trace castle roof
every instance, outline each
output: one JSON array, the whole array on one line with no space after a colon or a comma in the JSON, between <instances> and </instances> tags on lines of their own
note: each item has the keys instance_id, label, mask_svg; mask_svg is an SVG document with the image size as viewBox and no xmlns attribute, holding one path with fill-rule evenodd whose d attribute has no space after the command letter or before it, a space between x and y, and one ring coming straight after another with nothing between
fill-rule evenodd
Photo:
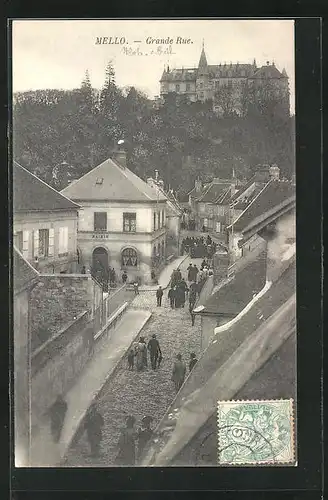
<instances>
[{"instance_id":1,"label":"castle roof","mask_svg":"<svg viewBox=\"0 0 328 500\"><path fill-rule=\"evenodd\" d=\"M213 65L208 65L210 76L219 78L223 78L250 77L254 72L254 67L250 64L241 64L237 63L233 64L229 64L223 63L225 64Z\"/></svg>"},{"instance_id":2,"label":"castle roof","mask_svg":"<svg viewBox=\"0 0 328 500\"><path fill-rule=\"evenodd\" d=\"M173 69L169 71L164 72L160 81L192 81L196 81L197 75L197 69L195 68L182 68L178 69Z\"/></svg>"},{"instance_id":3,"label":"castle roof","mask_svg":"<svg viewBox=\"0 0 328 500\"><path fill-rule=\"evenodd\" d=\"M250 78L258 79L267 78L274 79L278 79L283 78L287 76L287 72L285 76L278 70L274 64L266 64L268 65L263 65L263 66L254 71L254 73Z\"/></svg>"},{"instance_id":4,"label":"castle roof","mask_svg":"<svg viewBox=\"0 0 328 500\"><path fill-rule=\"evenodd\" d=\"M74 200L83 200L98 201L102 200L115 201L142 202L148 202L165 201L166 197L159 191L149 185L126 167L120 165L109 157L108 159L62 190L62 193Z\"/></svg>"},{"instance_id":5,"label":"castle roof","mask_svg":"<svg viewBox=\"0 0 328 500\"><path fill-rule=\"evenodd\" d=\"M208 66L207 63L206 55L205 53L204 46L203 46L200 58L198 67L201 68L206 68Z\"/></svg>"},{"instance_id":6,"label":"castle roof","mask_svg":"<svg viewBox=\"0 0 328 500\"><path fill-rule=\"evenodd\" d=\"M62 194L57 191L53 188L16 162L14 162L13 169L13 206L14 212L44 211L65 210L77 210L79 206Z\"/></svg>"}]
</instances>

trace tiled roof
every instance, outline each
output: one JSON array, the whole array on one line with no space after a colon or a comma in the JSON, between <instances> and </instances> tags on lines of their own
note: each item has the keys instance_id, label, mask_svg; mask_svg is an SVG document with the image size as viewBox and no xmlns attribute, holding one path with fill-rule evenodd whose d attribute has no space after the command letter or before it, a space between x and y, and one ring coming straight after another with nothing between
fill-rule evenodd
<instances>
[{"instance_id":1,"label":"tiled roof","mask_svg":"<svg viewBox=\"0 0 328 500\"><path fill-rule=\"evenodd\" d=\"M244 230L254 221L265 214L268 211L280 206L286 205L295 201L295 187L288 182L286 182L271 180L260 192L257 197L253 200L237 219L234 224L234 230L239 232Z\"/></svg>"},{"instance_id":2,"label":"tiled roof","mask_svg":"<svg viewBox=\"0 0 328 500\"><path fill-rule=\"evenodd\" d=\"M253 74L253 66L250 64L240 64L234 63L236 64L228 64L210 65L208 66L211 76L219 78L225 78L244 77L248 77Z\"/></svg>"},{"instance_id":3,"label":"tiled roof","mask_svg":"<svg viewBox=\"0 0 328 500\"><path fill-rule=\"evenodd\" d=\"M80 207L67 198L16 162L14 162L13 169L13 206L14 212L23 211L42 211L65 210L76 210Z\"/></svg>"},{"instance_id":4,"label":"tiled roof","mask_svg":"<svg viewBox=\"0 0 328 500\"><path fill-rule=\"evenodd\" d=\"M231 186L229 186L226 190L219 194L219 195L215 201L214 203L219 204L228 203L228 202L230 198L231 190Z\"/></svg>"},{"instance_id":5,"label":"tiled roof","mask_svg":"<svg viewBox=\"0 0 328 500\"><path fill-rule=\"evenodd\" d=\"M150 186L126 167L120 165L115 161L109 158L79 179L73 182L68 186L62 190L62 193L74 200L84 200L97 201L102 200L117 201L140 202L148 202L165 201L166 197L158 190Z\"/></svg>"},{"instance_id":6,"label":"tiled roof","mask_svg":"<svg viewBox=\"0 0 328 500\"><path fill-rule=\"evenodd\" d=\"M284 77L284 75L273 65L265 65L260 68L257 69L251 77L252 78L256 79L260 78L277 78L279 79Z\"/></svg>"},{"instance_id":7,"label":"tiled roof","mask_svg":"<svg viewBox=\"0 0 328 500\"><path fill-rule=\"evenodd\" d=\"M162 77L160 81L196 81L197 74L197 70L196 68L192 68L188 69L181 68L179 69L173 69L168 72L163 73Z\"/></svg>"},{"instance_id":8,"label":"tiled roof","mask_svg":"<svg viewBox=\"0 0 328 500\"><path fill-rule=\"evenodd\" d=\"M154 453L151 465L166 465L171 463L174 458L190 441L216 410L218 400L233 399L239 390L238 388L234 394L227 385L220 385L220 376L222 376L222 367L227 365L229 360L249 337L257 332L263 336L262 353L271 346L273 339L279 339L280 327L285 338L295 333L296 321L295 285L296 281L296 266L294 261L280 277L240 320L230 326L226 331L215 334L210 344L204 352L188 377L159 427L158 431L161 436L161 450L157 451L155 445L150 451L147 459ZM273 320L266 330L261 330L270 318ZM156 460L160 454L160 462ZM202 413L198 409L202 407ZM287 307L282 311L283 306Z\"/></svg>"},{"instance_id":9,"label":"tiled roof","mask_svg":"<svg viewBox=\"0 0 328 500\"><path fill-rule=\"evenodd\" d=\"M234 278L208 298L204 305L204 309L200 312L203 314L219 314L233 316L238 314L247 304L253 298L253 294L259 292L265 284L266 278L266 252L258 256L256 260L247 265L245 268L235 274Z\"/></svg>"},{"instance_id":10,"label":"tiled roof","mask_svg":"<svg viewBox=\"0 0 328 500\"><path fill-rule=\"evenodd\" d=\"M218 197L223 195L226 191L227 187L231 186L231 180L220 180L216 181L212 181L205 191L201 194L197 201L202 202L214 203L218 198Z\"/></svg>"},{"instance_id":11,"label":"tiled roof","mask_svg":"<svg viewBox=\"0 0 328 500\"><path fill-rule=\"evenodd\" d=\"M33 268L25 259L19 251L14 247L13 254L13 276L14 290L17 291L27 287L31 282L39 276L38 271Z\"/></svg>"}]
</instances>

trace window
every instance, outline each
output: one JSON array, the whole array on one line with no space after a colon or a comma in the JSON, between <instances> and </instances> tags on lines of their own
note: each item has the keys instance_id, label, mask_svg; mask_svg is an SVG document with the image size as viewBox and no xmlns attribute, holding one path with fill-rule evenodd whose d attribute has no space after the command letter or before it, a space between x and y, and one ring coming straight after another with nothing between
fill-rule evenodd
<instances>
[{"instance_id":1,"label":"window","mask_svg":"<svg viewBox=\"0 0 328 500\"><path fill-rule=\"evenodd\" d=\"M190 83L187 83L186 86L186 90L189 91L190 91Z\"/></svg>"},{"instance_id":2,"label":"window","mask_svg":"<svg viewBox=\"0 0 328 500\"><path fill-rule=\"evenodd\" d=\"M159 229L161 227L160 224L160 218L161 214L159 211L157 214L157 228Z\"/></svg>"},{"instance_id":3,"label":"window","mask_svg":"<svg viewBox=\"0 0 328 500\"><path fill-rule=\"evenodd\" d=\"M153 218L153 231L157 230L156 229L156 214L154 211Z\"/></svg>"},{"instance_id":4,"label":"window","mask_svg":"<svg viewBox=\"0 0 328 500\"><path fill-rule=\"evenodd\" d=\"M163 209L162 211L162 227L166 226L165 225L165 213Z\"/></svg>"},{"instance_id":5,"label":"window","mask_svg":"<svg viewBox=\"0 0 328 500\"><path fill-rule=\"evenodd\" d=\"M58 255L61 256L66 255L68 252L68 227L60 227L59 230L59 246Z\"/></svg>"},{"instance_id":6,"label":"window","mask_svg":"<svg viewBox=\"0 0 328 500\"><path fill-rule=\"evenodd\" d=\"M107 231L107 212L95 212L94 215L94 231Z\"/></svg>"},{"instance_id":7,"label":"window","mask_svg":"<svg viewBox=\"0 0 328 500\"><path fill-rule=\"evenodd\" d=\"M49 254L49 230L47 229L43 229L39 230L39 256L43 257L47 257Z\"/></svg>"},{"instance_id":8,"label":"window","mask_svg":"<svg viewBox=\"0 0 328 500\"><path fill-rule=\"evenodd\" d=\"M15 238L15 244L19 251L22 253L23 249L23 231L20 231L16 233Z\"/></svg>"},{"instance_id":9,"label":"window","mask_svg":"<svg viewBox=\"0 0 328 500\"><path fill-rule=\"evenodd\" d=\"M122 251L122 267L137 267L138 262L137 253L134 249L131 248L127 248Z\"/></svg>"},{"instance_id":10,"label":"window","mask_svg":"<svg viewBox=\"0 0 328 500\"><path fill-rule=\"evenodd\" d=\"M23 242L22 253L25 258L28 258L29 256L29 231L23 231Z\"/></svg>"},{"instance_id":11,"label":"window","mask_svg":"<svg viewBox=\"0 0 328 500\"><path fill-rule=\"evenodd\" d=\"M97 178L96 181L96 185L102 185L103 184L103 180L105 179L101 178Z\"/></svg>"},{"instance_id":12,"label":"window","mask_svg":"<svg viewBox=\"0 0 328 500\"><path fill-rule=\"evenodd\" d=\"M200 88L202 89L204 84L202 83L204 82L200 82Z\"/></svg>"},{"instance_id":13,"label":"window","mask_svg":"<svg viewBox=\"0 0 328 500\"><path fill-rule=\"evenodd\" d=\"M221 222L216 222L216 232L220 233L221 231Z\"/></svg>"},{"instance_id":14,"label":"window","mask_svg":"<svg viewBox=\"0 0 328 500\"><path fill-rule=\"evenodd\" d=\"M136 213L123 213L123 231L126 232L136 232Z\"/></svg>"},{"instance_id":15,"label":"window","mask_svg":"<svg viewBox=\"0 0 328 500\"><path fill-rule=\"evenodd\" d=\"M176 84L175 88L177 93L178 92L180 91L180 84Z\"/></svg>"}]
</instances>

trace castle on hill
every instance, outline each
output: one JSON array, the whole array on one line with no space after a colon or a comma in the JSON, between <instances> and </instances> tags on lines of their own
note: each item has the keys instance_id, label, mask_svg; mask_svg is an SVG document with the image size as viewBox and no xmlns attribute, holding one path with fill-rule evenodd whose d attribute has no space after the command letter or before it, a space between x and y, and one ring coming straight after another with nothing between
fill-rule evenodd
<instances>
[{"instance_id":1,"label":"castle on hill","mask_svg":"<svg viewBox=\"0 0 328 500\"><path fill-rule=\"evenodd\" d=\"M224 112L227 106L232 106L232 110L238 114L242 114L245 107L245 101L250 100L252 95L259 99L259 95L272 95L284 104L289 112L289 95L288 76L285 68L281 71L276 67L274 62L258 67L255 60L250 64L244 64L236 63L212 65L208 64L203 43L199 64L197 68L184 68L170 69L168 65L164 70L160 82L160 96L162 101L167 94L174 92L179 96L187 96L191 102L212 100L214 109L219 112Z\"/></svg>"}]
</instances>

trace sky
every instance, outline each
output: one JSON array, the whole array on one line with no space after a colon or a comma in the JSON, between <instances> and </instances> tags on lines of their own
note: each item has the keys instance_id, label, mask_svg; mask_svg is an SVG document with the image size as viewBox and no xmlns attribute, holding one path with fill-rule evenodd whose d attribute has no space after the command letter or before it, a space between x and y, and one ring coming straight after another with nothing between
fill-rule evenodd
<instances>
[{"instance_id":1,"label":"sky","mask_svg":"<svg viewBox=\"0 0 328 500\"><path fill-rule=\"evenodd\" d=\"M99 20L13 20L12 39L13 92L48 88L57 89L70 89L79 87L86 71L89 71L91 82L95 88L101 88L105 78L105 69L108 62L112 61L116 75L116 82L120 87L133 86L145 92L152 98L159 93L159 82L164 66L168 64L171 68L178 67L194 67L198 65L203 40L208 64L231 63L252 63L255 57L258 66L274 61L280 71L285 68L289 77L291 100L291 112L294 113L294 20L288 20L116 20ZM173 43L147 43L147 38L159 39ZM157 53L159 47L171 53ZM190 39L188 43L176 43L180 41ZM103 42L105 36L106 43L98 43L100 38Z\"/></svg>"}]
</instances>

